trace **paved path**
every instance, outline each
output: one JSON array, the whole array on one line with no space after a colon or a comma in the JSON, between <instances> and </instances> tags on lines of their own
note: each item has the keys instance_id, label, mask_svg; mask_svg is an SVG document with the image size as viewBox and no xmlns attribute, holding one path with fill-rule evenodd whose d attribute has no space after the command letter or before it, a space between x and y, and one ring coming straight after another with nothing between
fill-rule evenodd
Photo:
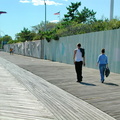
<instances>
[{"instance_id":1,"label":"paved path","mask_svg":"<svg viewBox=\"0 0 120 120\"><path fill-rule=\"evenodd\" d=\"M57 86L70 93L71 98L68 98L78 104L76 105L73 104L73 108L79 107L76 109L80 110L82 107L80 106L84 103L87 105L83 107L83 108L87 106L87 108L92 108L93 110L101 112L100 114L104 116L102 112L90 105L85 102L87 102L93 105L103 111L107 113L118 120L120 120L120 102L119 97L120 99L120 95L119 93L120 89L119 84L120 86L119 78L120 80L120 76L119 74L111 73L110 77L105 80L107 81L103 84L100 83L99 78L99 74L98 70L96 70L84 67L83 71L84 75L84 82L80 83L82 84L76 83L76 77L73 65L68 65L63 63L53 62L46 60L42 60L19 55L9 55L8 53L0 52L0 56L25 69L34 73L32 76L35 74L43 78L53 84ZM79 111L75 120L88 120L94 120L93 119L85 117L86 113L83 109L80 114ZM62 102L66 103L68 108L70 108L69 103L71 106L71 101L62 97L64 92L61 93L62 96L57 96L57 99L60 98L64 99L61 101L57 102L56 106L61 106ZM21 74L16 73L13 67L13 72L14 76L18 77ZM37 96L37 91L36 94L31 90L29 86L25 86L27 87L26 88L33 92L34 96ZM34 87L34 82L36 81L33 81L28 83L32 85L30 86ZM76 101L76 97L81 99L77 99L77 101L79 100L80 102L75 102L73 99L75 98ZM49 110L53 112L50 108L52 107L50 105ZM7 64L3 62L4 66ZM96 116L95 120L99 118L97 117ZM88 111L88 117L90 116ZM7 69L11 67L9 66ZM38 84L40 83L36 83L36 85ZM56 94L56 92L52 95ZM83 118L80 116L84 116ZM43 102L45 103L44 99ZM12 69L13 64L11 68ZM53 87L52 85L53 89L55 86Z\"/></svg>"}]
</instances>

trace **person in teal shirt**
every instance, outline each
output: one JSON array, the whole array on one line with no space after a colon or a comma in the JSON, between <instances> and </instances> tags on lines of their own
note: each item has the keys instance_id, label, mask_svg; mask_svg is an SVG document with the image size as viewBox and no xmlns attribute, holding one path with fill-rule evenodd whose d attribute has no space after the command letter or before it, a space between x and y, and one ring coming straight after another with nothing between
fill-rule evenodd
<instances>
[{"instance_id":1,"label":"person in teal shirt","mask_svg":"<svg viewBox=\"0 0 120 120\"><path fill-rule=\"evenodd\" d=\"M99 55L97 61L97 66L99 63L99 69L101 78L101 82L104 83L105 78L104 80L105 70L107 66L108 68L108 58L105 54L105 49L102 49L101 52L102 54Z\"/></svg>"}]
</instances>

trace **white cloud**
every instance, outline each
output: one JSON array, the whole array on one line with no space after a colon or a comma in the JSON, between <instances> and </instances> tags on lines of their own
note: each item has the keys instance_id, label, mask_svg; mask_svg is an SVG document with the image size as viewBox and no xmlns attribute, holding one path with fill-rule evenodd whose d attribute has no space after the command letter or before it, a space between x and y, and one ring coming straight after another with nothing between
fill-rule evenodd
<instances>
[{"instance_id":1,"label":"white cloud","mask_svg":"<svg viewBox=\"0 0 120 120\"><path fill-rule=\"evenodd\" d=\"M44 5L44 0L32 0L33 5ZM53 1L49 0L45 0L46 4L49 5L62 5L62 3L57 3Z\"/></svg>"},{"instance_id":2,"label":"white cloud","mask_svg":"<svg viewBox=\"0 0 120 120\"><path fill-rule=\"evenodd\" d=\"M32 0L33 5L37 6L38 5L44 5L44 0Z\"/></svg>"},{"instance_id":3,"label":"white cloud","mask_svg":"<svg viewBox=\"0 0 120 120\"><path fill-rule=\"evenodd\" d=\"M46 4L49 5L62 5L62 3L57 3L53 1L47 0L46 0Z\"/></svg>"},{"instance_id":4,"label":"white cloud","mask_svg":"<svg viewBox=\"0 0 120 120\"><path fill-rule=\"evenodd\" d=\"M59 22L59 20L53 20L49 22L55 23Z\"/></svg>"},{"instance_id":5,"label":"white cloud","mask_svg":"<svg viewBox=\"0 0 120 120\"><path fill-rule=\"evenodd\" d=\"M21 3L30 3L30 1L26 0L20 0Z\"/></svg>"},{"instance_id":6,"label":"white cloud","mask_svg":"<svg viewBox=\"0 0 120 120\"><path fill-rule=\"evenodd\" d=\"M20 0L21 3L34 3L32 4L36 6L40 5L44 5L44 0ZM62 5L62 3L58 3L51 0L45 0L46 4L49 5Z\"/></svg>"}]
</instances>

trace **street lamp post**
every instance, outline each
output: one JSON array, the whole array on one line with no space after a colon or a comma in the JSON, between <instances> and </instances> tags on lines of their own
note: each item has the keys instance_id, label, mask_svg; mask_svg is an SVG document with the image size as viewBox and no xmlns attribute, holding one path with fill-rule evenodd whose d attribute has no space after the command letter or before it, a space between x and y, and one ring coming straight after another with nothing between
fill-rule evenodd
<instances>
[{"instance_id":1,"label":"street lamp post","mask_svg":"<svg viewBox=\"0 0 120 120\"><path fill-rule=\"evenodd\" d=\"M41 43L41 58L44 59L44 40L42 40ZM44 30L46 33L46 4L45 0L44 0L45 10L45 21Z\"/></svg>"},{"instance_id":2,"label":"street lamp post","mask_svg":"<svg viewBox=\"0 0 120 120\"><path fill-rule=\"evenodd\" d=\"M46 4L45 0L44 0L45 10L45 32L46 30Z\"/></svg>"},{"instance_id":3,"label":"street lamp post","mask_svg":"<svg viewBox=\"0 0 120 120\"><path fill-rule=\"evenodd\" d=\"M3 14L7 13L8 12L2 11L0 11L0 15ZM2 45L1 43L2 46L2 50L3 48L3 44L4 44L2 40ZM1 32L0 35L1 37Z\"/></svg>"}]
</instances>

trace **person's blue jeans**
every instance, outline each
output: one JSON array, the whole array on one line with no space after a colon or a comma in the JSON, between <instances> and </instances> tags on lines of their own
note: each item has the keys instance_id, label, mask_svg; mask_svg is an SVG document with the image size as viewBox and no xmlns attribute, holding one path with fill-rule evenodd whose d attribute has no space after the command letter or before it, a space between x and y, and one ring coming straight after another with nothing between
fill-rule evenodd
<instances>
[{"instance_id":1,"label":"person's blue jeans","mask_svg":"<svg viewBox=\"0 0 120 120\"><path fill-rule=\"evenodd\" d=\"M106 66L106 64L99 64L100 75L101 77L101 82L104 82L104 78Z\"/></svg>"}]
</instances>

